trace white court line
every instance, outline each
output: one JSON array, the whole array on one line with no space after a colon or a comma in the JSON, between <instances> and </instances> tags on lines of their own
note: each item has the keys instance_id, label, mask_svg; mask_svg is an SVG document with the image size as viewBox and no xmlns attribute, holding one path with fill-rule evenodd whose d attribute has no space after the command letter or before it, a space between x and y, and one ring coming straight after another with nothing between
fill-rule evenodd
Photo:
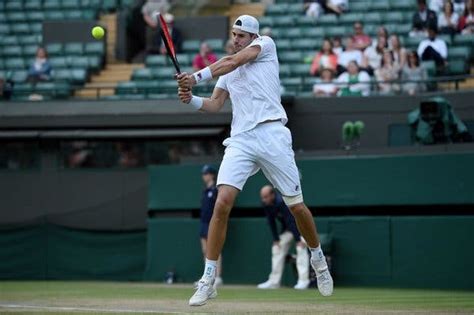
<instances>
[{"instance_id":1,"label":"white court line","mask_svg":"<svg viewBox=\"0 0 474 315\"><path fill-rule=\"evenodd\" d=\"M0 308L21 309L43 310L66 311L75 311L94 312L117 313L150 313L161 314L159 313L166 314L190 314L186 312L167 311L149 310L137 310L129 309L131 310L117 309L107 309L84 307L70 307L50 306L28 305L4 304L0 304Z\"/></svg>"}]
</instances>

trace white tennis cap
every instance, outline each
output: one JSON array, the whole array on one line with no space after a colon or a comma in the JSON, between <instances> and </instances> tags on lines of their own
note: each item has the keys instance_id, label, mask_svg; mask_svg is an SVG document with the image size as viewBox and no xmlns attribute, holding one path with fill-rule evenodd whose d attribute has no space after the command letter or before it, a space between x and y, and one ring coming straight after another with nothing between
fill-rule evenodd
<instances>
[{"instance_id":1,"label":"white tennis cap","mask_svg":"<svg viewBox=\"0 0 474 315\"><path fill-rule=\"evenodd\" d=\"M242 15L238 17L234 23L233 28L234 28L253 34L258 34L259 32L259 24L258 20L254 17L249 15Z\"/></svg>"}]
</instances>

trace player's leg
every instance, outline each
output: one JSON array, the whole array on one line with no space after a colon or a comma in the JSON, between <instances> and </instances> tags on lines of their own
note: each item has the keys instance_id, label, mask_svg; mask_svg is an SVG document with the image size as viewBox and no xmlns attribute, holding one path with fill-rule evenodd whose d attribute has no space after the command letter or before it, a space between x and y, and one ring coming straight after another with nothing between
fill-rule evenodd
<instances>
[{"instance_id":1,"label":"player's leg","mask_svg":"<svg viewBox=\"0 0 474 315\"><path fill-rule=\"evenodd\" d=\"M304 203L298 169L296 165L292 148L292 142L290 130L277 122L263 125L258 131L258 137L265 140L260 148L259 165L267 178L282 194L284 200L294 217L299 231L302 236L306 241L311 251L311 263L316 272L318 279L318 288L322 295L327 296L332 294L333 288L333 282L328 270L325 258L320 246L318 233L311 213Z\"/></svg>"},{"instance_id":2,"label":"player's leg","mask_svg":"<svg viewBox=\"0 0 474 315\"><path fill-rule=\"evenodd\" d=\"M247 150L242 150L234 146L229 146L226 150L223 160L219 169L217 181L218 190L218 194L209 228L206 247L206 259L204 273L198 284L197 290L189 301L189 305L194 306L204 305L208 299L213 298L217 296L214 286L217 269L217 260L220 255L225 241L227 229L228 219L236 198L239 192L243 187L247 179L259 170L252 156L248 156Z\"/></svg>"}]
</instances>

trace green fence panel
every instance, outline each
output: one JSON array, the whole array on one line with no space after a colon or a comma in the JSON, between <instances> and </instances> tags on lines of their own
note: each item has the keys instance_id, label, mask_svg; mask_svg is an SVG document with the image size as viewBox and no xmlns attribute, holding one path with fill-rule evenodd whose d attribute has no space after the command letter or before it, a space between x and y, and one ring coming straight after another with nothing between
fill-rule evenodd
<instances>
[{"instance_id":1,"label":"green fence panel","mask_svg":"<svg viewBox=\"0 0 474 315\"><path fill-rule=\"evenodd\" d=\"M297 161L302 177L302 186L306 203L311 207L326 206L363 206L386 205L420 205L443 204L474 204L474 172L474 153L421 155L403 156L356 156L303 160ZM185 166L158 166L150 168L150 184L149 209L158 210L193 209L199 208L200 192L202 188L200 176L200 165L189 165ZM261 172L250 178L239 197L236 206L252 208L260 206L259 191L260 187L267 182Z\"/></svg>"},{"instance_id":2,"label":"green fence panel","mask_svg":"<svg viewBox=\"0 0 474 315\"><path fill-rule=\"evenodd\" d=\"M38 226L34 227L29 227L5 230L0 230L0 279L45 279L47 268L46 262L47 232L45 226Z\"/></svg>"},{"instance_id":3,"label":"green fence panel","mask_svg":"<svg viewBox=\"0 0 474 315\"><path fill-rule=\"evenodd\" d=\"M10 230L0 230L0 279L60 279L93 280L142 280L146 256L146 232L97 232L76 230L46 224L32 227Z\"/></svg>"},{"instance_id":4,"label":"green fence panel","mask_svg":"<svg viewBox=\"0 0 474 315\"><path fill-rule=\"evenodd\" d=\"M48 279L92 279L115 280L142 280L145 266L146 246L146 232L97 232L73 230L54 226L50 226L48 238Z\"/></svg>"},{"instance_id":5,"label":"green fence panel","mask_svg":"<svg viewBox=\"0 0 474 315\"><path fill-rule=\"evenodd\" d=\"M390 230L390 219L387 217L357 217L355 218L347 217L345 218L331 218L329 221L329 229L333 239L333 271L335 280L338 284L349 285L383 285L388 283L391 278Z\"/></svg>"},{"instance_id":6,"label":"green fence panel","mask_svg":"<svg viewBox=\"0 0 474 315\"><path fill-rule=\"evenodd\" d=\"M392 238L393 284L397 286L403 286L429 288L456 289L474 289L474 254L472 242L474 235L474 216L463 216L447 217L442 217L393 217L391 226Z\"/></svg>"}]
</instances>

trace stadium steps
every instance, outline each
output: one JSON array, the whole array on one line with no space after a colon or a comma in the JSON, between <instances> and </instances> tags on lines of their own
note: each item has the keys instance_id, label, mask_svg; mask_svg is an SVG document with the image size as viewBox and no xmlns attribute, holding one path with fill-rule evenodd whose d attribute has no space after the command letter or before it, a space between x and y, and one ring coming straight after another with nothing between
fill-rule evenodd
<instances>
[{"instance_id":1,"label":"stadium steps","mask_svg":"<svg viewBox=\"0 0 474 315\"><path fill-rule=\"evenodd\" d=\"M106 87L100 90L100 96L107 96L115 94L115 89L117 82L122 81L129 81L134 69L143 68L144 64L111 63L113 64L108 64L106 68L97 75L92 76L91 82L87 83L84 88L76 91L75 96L79 98L89 98L96 99L98 95L97 88Z\"/></svg>"},{"instance_id":2,"label":"stadium steps","mask_svg":"<svg viewBox=\"0 0 474 315\"><path fill-rule=\"evenodd\" d=\"M101 15L98 24L104 26L107 31L107 41L106 54L107 54L106 58L108 63L114 63L116 60L115 55L115 51L117 36L116 38L117 30L117 15L114 13L107 14Z\"/></svg>"}]
</instances>

